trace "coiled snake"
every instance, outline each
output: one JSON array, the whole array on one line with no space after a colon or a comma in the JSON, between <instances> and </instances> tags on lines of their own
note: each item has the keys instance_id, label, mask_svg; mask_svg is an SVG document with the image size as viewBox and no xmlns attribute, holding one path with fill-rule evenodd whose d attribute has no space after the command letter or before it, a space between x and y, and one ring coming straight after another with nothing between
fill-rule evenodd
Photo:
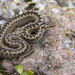
<instances>
[{"instance_id":1,"label":"coiled snake","mask_svg":"<svg viewBox=\"0 0 75 75\"><path fill-rule=\"evenodd\" d=\"M5 24L0 33L0 56L1 58L5 58L9 59L18 58L19 56L18 62L21 62L22 59L27 56L31 54L32 53L34 52L31 50L32 45L31 47L32 44L30 42L36 41L40 39L43 33L43 28L46 28L50 26L46 24L45 24L43 20L42 16L35 12L27 12L23 13L23 14L11 19L12 20L10 20ZM21 35L17 35L13 33L12 33L15 29L17 27L19 27L17 26L22 27L21 30Z\"/></svg>"}]
</instances>

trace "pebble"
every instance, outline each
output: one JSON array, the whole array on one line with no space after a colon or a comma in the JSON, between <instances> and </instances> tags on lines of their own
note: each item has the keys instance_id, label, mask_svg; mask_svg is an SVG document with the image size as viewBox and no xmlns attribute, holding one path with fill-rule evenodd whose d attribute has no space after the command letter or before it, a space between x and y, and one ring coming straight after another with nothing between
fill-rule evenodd
<instances>
[{"instance_id":1,"label":"pebble","mask_svg":"<svg viewBox=\"0 0 75 75\"><path fill-rule=\"evenodd\" d=\"M0 27L4 22L3 21L5 20L0 20Z\"/></svg>"},{"instance_id":2,"label":"pebble","mask_svg":"<svg viewBox=\"0 0 75 75\"><path fill-rule=\"evenodd\" d=\"M73 46L72 48L71 46L70 51L74 51L75 49Z\"/></svg>"},{"instance_id":3,"label":"pebble","mask_svg":"<svg viewBox=\"0 0 75 75\"><path fill-rule=\"evenodd\" d=\"M0 20L0 25L2 29L3 25L3 24L7 21L3 20Z\"/></svg>"},{"instance_id":4,"label":"pebble","mask_svg":"<svg viewBox=\"0 0 75 75\"><path fill-rule=\"evenodd\" d=\"M51 10L55 13L59 13L59 9L55 8L54 8Z\"/></svg>"}]
</instances>

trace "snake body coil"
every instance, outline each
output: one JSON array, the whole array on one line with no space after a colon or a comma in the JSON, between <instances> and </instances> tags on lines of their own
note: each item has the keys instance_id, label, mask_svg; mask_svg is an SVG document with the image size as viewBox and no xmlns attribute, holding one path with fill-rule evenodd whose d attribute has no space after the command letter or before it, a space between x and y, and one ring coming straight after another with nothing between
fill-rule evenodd
<instances>
[{"instance_id":1,"label":"snake body coil","mask_svg":"<svg viewBox=\"0 0 75 75\"><path fill-rule=\"evenodd\" d=\"M34 12L25 12L27 13L23 13L23 14L16 17L7 22L2 29L0 33L0 57L2 58L6 58L11 59L16 58L20 56L19 61L21 61L21 59L22 59L33 52L31 49L31 43L28 42L38 41L37 40L42 36L43 32L42 27L44 27L43 18L38 13ZM21 30L21 35L20 36L13 33L13 31L18 27L22 27ZM29 41L26 41L27 40Z\"/></svg>"},{"instance_id":2,"label":"snake body coil","mask_svg":"<svg viewBox=\"0 0 75 75\"><path fill-rule=\"evenodd\" d=\"M34 12L25 12L27 13L23 13L23 14L16 17L7 22L2 29L0 33L0 57L2 58L6 58L11 59L17 57L19 57L20 56L20 58L22 58L30 54L32 52L31 48L31 44L28 42L24 40L26 39L30 41L35 41L39 39L39 36L40 38L43 32L40 26L44 24L42 24L43 22L43 18L38 13ZM15 29L17 27L19 27L17 26L22 27L21 31L21 35L20 36L12 33ZM24 55L23 54L25 55L23 57L21 56L20 55Z\"/></svg>"}]
</instances>

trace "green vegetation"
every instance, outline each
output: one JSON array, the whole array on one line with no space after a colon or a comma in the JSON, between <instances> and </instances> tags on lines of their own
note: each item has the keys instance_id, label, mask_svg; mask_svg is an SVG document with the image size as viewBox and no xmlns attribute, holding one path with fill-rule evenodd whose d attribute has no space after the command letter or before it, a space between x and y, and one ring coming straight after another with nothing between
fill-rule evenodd
<instances>
[{"instance_id":1,"label":"green vegetation","mask_svg":"<svg viewBox=\"0 0 75 75\"><path fill-rule=\"evenodd\" d=\"M23 69L23 65L17 65L16 67L15 65L15 70L19 73L17 74L24 75L33 75L33 72L32 72L28 70L24 72Z\"/></svg>"}]
</instances>

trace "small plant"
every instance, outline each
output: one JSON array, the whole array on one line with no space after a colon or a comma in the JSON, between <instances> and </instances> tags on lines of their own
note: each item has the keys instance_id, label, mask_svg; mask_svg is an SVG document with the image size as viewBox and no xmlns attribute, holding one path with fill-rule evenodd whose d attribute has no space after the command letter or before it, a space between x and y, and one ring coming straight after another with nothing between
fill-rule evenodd
<instances>
[{"instance_id":1,"label":"small plant","mask_svg":"<svg viewBox=\"0 0 75 75\"><path fill-rule=\"evenodd\" d=\"M15 70L21 75L33 75L33 72L32 72L28 70L24 72L23 71L23 65L17 65L16 67L15 65Z\"/></svg>"}]
</instances>

